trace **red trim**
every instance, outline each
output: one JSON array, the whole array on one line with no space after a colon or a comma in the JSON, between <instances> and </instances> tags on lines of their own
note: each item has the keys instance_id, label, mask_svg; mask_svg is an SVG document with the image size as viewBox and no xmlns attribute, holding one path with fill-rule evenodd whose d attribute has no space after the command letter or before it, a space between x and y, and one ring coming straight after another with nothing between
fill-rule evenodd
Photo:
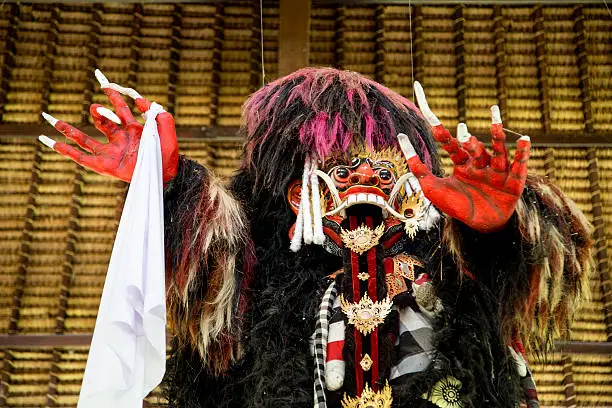
<instances>
[{"instance_id":1,"label":"red trim","mask_svg":"<svg viewBox=\"0 0 612 408\"><path fill-rule=\"evenodd\" d=\"M387 249L394 245L404 234L403 229L392 236L388 239L382 244L385 249Z\"/></svg>"},{"instance_id":2,"label":"red trim","mask_svg":"<svg viewBox=\"0 0 612 408\"><path fill-rule=\"evenodd\" d=\"M327 344L327 354L326 361L339 360L343 360L343 352L344 340L341 340L337 341L331 342Z\"/></svg>"},{"instance_id":3,"label":"red trim","mask_svg":"<svg viewBox=\"0 0 612 408\"><path fill-rule=\"evenodd\" d=\"M372 301L377 302L377 280L376 247L372 247L367 254L367 261L369 278L368 283L368 294ZM371 386L374 391L378 391L379 363L378 336L379 331L376 327L370 335L371 347L371 357L373 362L371 374L372 375ZM366 224L369 228L373 228L373 222L372 217L368 216L366 219Z\"/></svg>"},{"instance_id":4,"label":"red trim","mask_svg":"<svg viewBox=\"0 0 612 408\"><path fill-rule=\"evenodd\" d=\"M363 348L362 345L362 339L361 334L355 327L354 329L355 349L354 354L357 391L357 395L360 396L364 388L364 382L362 369L358 369L357 363L361 361ZM361 300L360 291L360 283L357 275L359 274L359 262L357 253L351 250L351 273L353 293L353 302L357 303ZM351 230L357 229L357 221L356 217L352 216L349 219L349 225Z\"/></svg>"},{"instance_id":5,"label":"red trim","mask_svg":"<svg viewBox=\"0 0 612 408\"><path fill-rule=\"evenodd\" d=\"M344 248L344 245L342 241L340 236L332 229L328 227L323 227L324 234L334 241L340 248Z\"/></svg>"}]
</instances>

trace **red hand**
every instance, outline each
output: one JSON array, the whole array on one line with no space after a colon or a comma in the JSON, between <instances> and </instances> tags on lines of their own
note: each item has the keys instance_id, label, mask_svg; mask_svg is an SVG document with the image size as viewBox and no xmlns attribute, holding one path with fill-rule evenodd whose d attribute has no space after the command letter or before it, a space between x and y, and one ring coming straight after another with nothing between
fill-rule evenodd
<instances>
[{"instance_id":1,"label":"red hand","mask_svg":"<svg viewBox=\"0 0 612 408\"><path fill-rule=\"evenodd\" d=\"M527 174L527 165L531 141L524 139L518 141L514 162L508 166L505 144L505 135L502 129L502 124L493 124L492 129L494 154L492 158L481 143L472 135L467 142L461 144L441 125L435 126L433 130L434 136L449 153L454 164L453 176L445 178L439 178L433 175L415 154L407 160L410 169L418 179L424 194L434 205L451 217L458 220L480 232L491 232L502 228L513 214L524 187Z\"/></svg>"},{"instance_id":2,"label":"red hand","mask_svg":"<svg viewBox=\"0 0 612 408\"><path fill-rule=\"evenodd\" d=\"M130 181L135 167L140 139L144 127L134 119L130 109L119 92L105 87L104 92L108 97L121 121L121 127L99 114L97 110L101 105L94 104L90 108L95 127L107 136L109 143L101 143L92 138L65 122L57 121L54 126L68 138L74 141L83 149L92 154L87 154L65 143L58 142L54 144L53 149L80 164L100 174L109 175L128 182ZM173 116L166 112L157 115L157 120L162 156L163 178L164 182L171 180L177 172L178 164L178 147ZM139 97L135 102L138 109L144 113L149 109L151 103Z\"/></svg>"},{"instance_id":3,"label":"red hand","mask_svg":"<svg viewBox=\"0 0 612 408\"><path fill-rule=\"evenodd\" d=\"M480 232L492 232L502 228L512 216L525 185L530 147L529 137L523 136L518 142L514 162L509 166L505 143L506 138L497 105L492 108L492 148L494 153L492 158L482 144L474 137L469 135L464 124L459 124L458 135L463 132L466 137L463 143L452 137L429 108L421 85L415 81L414 89L423 116L432 127L434 137L449 154L454 164L453 174L446 178L438 178L422 163L406 135L398 135L399 142L408 162L411 171L418 179L424 195L437 207L451 217Z\"/></svg>"}]
</instances>

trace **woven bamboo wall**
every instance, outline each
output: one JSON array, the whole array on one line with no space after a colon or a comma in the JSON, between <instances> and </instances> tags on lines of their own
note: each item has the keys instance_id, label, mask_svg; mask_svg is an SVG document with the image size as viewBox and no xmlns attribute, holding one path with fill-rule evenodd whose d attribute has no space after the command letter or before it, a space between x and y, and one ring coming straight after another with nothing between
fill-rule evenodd
<instances>
[{"instance_id":1,"label":"woven bamboo wall","mask_svg":"<svg viewBox=\"0 0 612 408\"><path fill-rule=\"evenodd\" d=\"M449 127L466 120L471 129L484 134L489 122L489 105L500 103L507 128L532 134L571 133L575 145L534 148L531 169L552 178L569 194L597 227L598 255L591 286L593 294L573 324L570 340L605 342L612 340L612 325L604 304L612 305L609 276L612 236L612 148L580 147L581 135L612 132L612 22L605 7L418 7L413 10L402 6L370 6L366 7L313 7L311 16L310 63L357 70L410 97L412 93L412 74L424 84L432 107ZM75 124L87 124L89 103L106 103L91 74L97 66L112 80L135 88L151 99L167 105L181 127L238 126L241 106L248 94L261 85L259 1L235 5L179 4L27 5L4 4L0 6L0 124L39 124L42 109ZM68 333L91 333L126 185L88 172L30 140L5 137L0 140L0 231L0 334ZM86 347L0 350L1 373L0 407L75 406L87 354ZM543 407L612 406L612 364L610 356L582 354L556 355L533 365ZM240 143L184 139L180 150L227 178L238 165ZM277 77L279 7L268 6L263 10L266 82ZM148 404L164 403L154 394Z\"/></svg>"}]
</instances>

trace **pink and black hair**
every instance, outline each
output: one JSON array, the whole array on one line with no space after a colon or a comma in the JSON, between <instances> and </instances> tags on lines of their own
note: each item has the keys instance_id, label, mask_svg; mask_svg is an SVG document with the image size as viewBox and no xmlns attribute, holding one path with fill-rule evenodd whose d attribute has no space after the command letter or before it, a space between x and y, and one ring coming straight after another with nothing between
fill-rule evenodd
<instances>
[{"instance_id":1,"label":"pink and black hair","mask_svg":"<svg viewBox=\"0 0 612 408\"><path fill-rule=\"evenodd\" d=\"M265 191L285 195L288 182L300 176L306 154L313 156L324 162L332 154L346 152L352 140L361 141L374 148L397 146L396 134L401 133L408 134L420 157L436 174L440 174L440 163L433 139L426 124L414 104L395 92L357 73L329 68L305 68L268 84L253 94L244 105L242 132L246 139L242 170L255 175L254 190L256 195Z\"/></svg>"}]
</instances>

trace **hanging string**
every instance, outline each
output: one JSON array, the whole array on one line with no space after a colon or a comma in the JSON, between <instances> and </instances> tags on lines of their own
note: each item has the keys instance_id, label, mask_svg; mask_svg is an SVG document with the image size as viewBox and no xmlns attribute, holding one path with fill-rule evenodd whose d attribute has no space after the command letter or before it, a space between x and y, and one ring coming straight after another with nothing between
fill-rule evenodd
<instances>
[{"instance_id":1,"label":"hanging string","mask_svg":"<svg viewBox=\"0 0 612 408\"><path fill-rule=\"evenodd\" d=\"M605 0L603 0L604 4L606 7L608 11L611 18L612 18L612 12L608 6L607 1Z\"/></svg>"},{"instance_id":2,"label":"hanging string","mask_svg":"<svg viewBox=\"0 0 612 408\"><path fill-rule=\"evenodd\" d=\"M412 19L412 12L413 12L411 4L411 0L408 1L409 9L409 21L410 41L410 45L411 67L411 73L413 88L412 86L413 92L413 101L415 101L416 100L414 88L415 77L414 76L414 65L413 44Z\"/></svg>"},{"instance_id":3,"label":"hanging string","mask_svg":"<svg viewBox=\"0 0 612 408\"><path fill-rule=\"evenodd\" d=\"M261 58L262 80L262 88L265 84L265 71L264 50L264 36L263 15L263 0L260 0L260 38L261 54Z\"/></svg>"}]
</instances>

